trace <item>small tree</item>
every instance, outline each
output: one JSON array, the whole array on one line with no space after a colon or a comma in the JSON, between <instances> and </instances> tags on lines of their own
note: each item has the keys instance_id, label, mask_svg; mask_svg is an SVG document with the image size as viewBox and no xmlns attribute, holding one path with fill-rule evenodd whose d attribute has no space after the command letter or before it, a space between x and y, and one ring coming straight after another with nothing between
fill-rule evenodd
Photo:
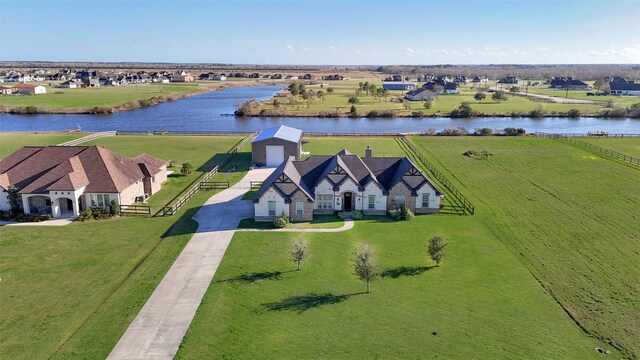
<instances>
[{"instance_id":1,"label":"small tree","mask_svg":"<svg viewBox=\"0 0 640 360\"><path fill-rule=\"evenodd\" d=\"M115 200L111 200L110 203L110 213L112 216L117 214L118 210L118 205L116 201Z\"/></svg>"},{"instance_id":2,"label":"small tree","mask_svg":"<svg viewBox=\"0 0 640 360\"><path fill-rule=\"evenodd\" d=\"M288 88L290 92L293 96L295 96L299 94L299 92L297 84L291 83Z\"/></svg>"},{"instance_id":3,"label":"small tree","mask_svg":"<svg viewBox=\"0 0 640 360\"><path fill-rule=\"evenodd\" d=\"M432 106L432 102L434 101L430 100L425 100L423 104L423 105L425 109L430 109Z\"/></svg>"},{"instance_id":4,"label":"small tree","mask_svg":"<svg viewBox=\"0 0 640 360\"><path fill-rule=\"evenodd\" d=\"M355 105L352 105L350 109L350 114L353 115L357 115L357 109Z\"/></svg>"},{"instance_id":5,"label":"small tree","mask_svg":"<svg viewBox=\"0 0 640 360\"><path fill-rule=\"evenodd\" d=\"M280 106L280 101L278 99L274 99L273 101L273 105L274 109L278 109Z\"/></svg>"},{"instance_id":6,"label":"small tree","mask_svg":"<svg viewBox=\"0 0 640 360\"><path fill-rule=\"evenodd\" d=\"M491 95L492 100L499 102L502 101L505 101L509 98L505 95L507 94L503 91L499 90L495 92Z\"/></svg>"},{"instance_id":7,"label":"small tree","mask_svg":"<svg viewBox=\"0 0 640 360\"><path fill-rule=\"evenodd\" d=\"M289 220L286 214L282 211L281 215L277 217L273 220L273 223L274 227L279 228L283 228L289 225Z\"/></svg>"},{"instance_id":8,"label":"small tree","mask_svg":"<svg viewBox=\"0 0 640 360\"><path fill-rule=\"evenodd\" d=\"M10 185L7 190L7 196L11 211L12 215L15 215L19 213L22 206L21 205L21 197L18 193L19 189L15 186L14 185Z\"/></svg>"},{"instance_id":9,"label":"small tree","mask_svg":"<svg viewBox=\"0 0 640 360\"><path fill-rule=\"evenodd\" d=\"M181 174L185 176L191 174L193 169L193 166L189 163L183 163L182 166L181 170Z\"/></svg>"},{"instance_id":10,"label":"small tree","mask_svg":"<svg viewBox=\"0 0 640 360\"><path fill-rule=\"evenodd\" d=\"M479 102L482 102L486 97L485 93L483 92L478 92L474 95L474 99Z\"/></svg>"},{"instance_id":11,"label":"small tree","mask_svg":"<svg viewBox=\"0 0 640 360\"><path fill-rule=\"evenodd\" d=\"M354 268L354 274L362 281L366 282L367 288L367 293L371 292L370 283L379 277L379 273L375 261L375 251L366 244L361 244L354 254L353 262Z\"/></svg>"},{"instance_id":12,"label":"small tree","mask_svg":"<svg viewBox=\"0 0 640 360\"><path fill-rule=\"evenodd\" d=\"M334 89L333 87L329 87L328 89L327 87L327 92L329 95L333 94L335 90Z\"/></svg>"},{"instance_id":13,"label":"small tree","mask_svg":"<svg viewBox=\"0 0 640 360\"><path fill-rule=\"evenodd\" d=\"M308 257L308 253L306 249L306 244L302 238L301 239L294 243L293 246L293 250L291 253L292 260L296 266L298 271L300 270L301 263Z\"/></svg>"},{"instance_id":14,"label":"small tree","mask_svg":"<svg viewBox=\"0 0 640 360\"><path fill-rule=\"evenodd\" d=\"M445 254L445 250L448 244L443 235L438 235L430 239L428 247L428 252L431 259L435 262L437 267L441 263L444 258Z\"/></svg>"},{"instance_id":15,"label":"small tree","mask_svg":"<svg viewBox=\"0 0 640 360\"><path fill-rule=\"evenodd\" d=\"M348 103L353 104L358 103L359 101L358 97L354 96L351 96L350 98L349 96Z\"/></svg>"}]
</instances>

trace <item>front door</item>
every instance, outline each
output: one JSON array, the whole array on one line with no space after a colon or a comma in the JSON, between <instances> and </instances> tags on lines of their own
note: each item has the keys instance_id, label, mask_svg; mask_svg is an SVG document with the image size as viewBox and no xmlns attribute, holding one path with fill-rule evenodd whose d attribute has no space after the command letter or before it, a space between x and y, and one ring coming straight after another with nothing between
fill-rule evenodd
<instances>
[{"instance_id":1,"label":"front door","mask_svg":"<svg viewBox=\"0 0 640 360\"><path fill-rule=\"evenodd\" d=\"M352 211L352 193L350 192L348 192L344 194L343 204L344 208L344 211Z\"/></svg>"}]
</instances>

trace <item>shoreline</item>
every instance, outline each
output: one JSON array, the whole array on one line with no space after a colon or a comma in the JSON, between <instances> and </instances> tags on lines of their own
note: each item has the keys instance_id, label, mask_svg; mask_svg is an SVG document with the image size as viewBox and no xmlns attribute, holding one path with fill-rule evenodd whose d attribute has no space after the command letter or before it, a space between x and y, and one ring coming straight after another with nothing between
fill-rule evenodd
<instances>
[{"instance_id":1,"label":"shoreline","mask_svg":"<svg viewBox=\"0 0 640 360\"><path fill-rule=\"evenodd\" d=\"M571 119L576 121L582 118L601 118L614 120L629 119L636 119L631 117L607 117L597 114L582 114L578 117L570 117L565 114L548 114L538 117L533 117L529 114L481 114L471 117L453 117L449 114L444 113L436 114L428 114L420 116L414 116L411 114L395 114L392 116L383 116L371 117L364 114L353 115L348 113L343 113L337 114L333 113L295 114L284 114L262 113L259 112L255 113L251 113L243 117L235 116L240 119L253 117L260 118L347 118L360 119L391 120L398 118L418 119L433 118L443 118L468 120L486 118L525 118L534 119L557 118Z\"/></svg>"},{"instance_id":2,"label":"shoreline","mask_svg":"<svg viewBox=\"0 0 640 360\"><path fill-rule=\"evenodd\" d=\"M198 89L194 91L185 93L176 93L165 96L155 96L148 99L134 99L118 105L111 105L98 106L91 108L72 108L48 110L41 110L35 105L36 111L32 112L27 111L28 106L20 106L10 108L6 106L0 106L0 114L25 115L62 115L66 114L101 115L110 114L154 106L162 103L179 100L185 98L206 93L218 91L236 87L251 86L272 85L274 82L245 81L241 82L228 82L212 84L207 84L203 86L198 85Z\"/></svg>"}]
</instances>

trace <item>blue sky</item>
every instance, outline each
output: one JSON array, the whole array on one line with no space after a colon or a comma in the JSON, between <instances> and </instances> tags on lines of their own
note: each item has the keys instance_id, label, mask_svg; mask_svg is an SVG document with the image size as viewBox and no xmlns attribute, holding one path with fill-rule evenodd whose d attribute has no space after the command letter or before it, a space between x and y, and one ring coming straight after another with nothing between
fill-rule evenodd
<instances>
[{"instance_id":1,"label":"blue sky","mask_svg":"<svg viewBox=\"0 0 640 360\"><path fill-rule=\"evenodd\" d=\"M429 64L548 63L640 63L640 0L538 0L366 1L362 0L322 1L189 1L128 1L0 0L0 60L100 61L188 62L260 64Z\"/></svg>"}]
</instances>

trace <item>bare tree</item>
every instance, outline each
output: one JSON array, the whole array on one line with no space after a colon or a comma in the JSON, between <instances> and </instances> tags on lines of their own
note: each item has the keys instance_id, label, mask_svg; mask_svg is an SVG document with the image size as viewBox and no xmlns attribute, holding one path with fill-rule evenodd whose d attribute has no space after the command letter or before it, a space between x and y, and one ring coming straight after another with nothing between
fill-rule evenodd
<instances>
[{"instance_id":1,"label":"bare tree","mask_svg":"<svg viewBox=\"0 0 640 360\"><path fill-rule=\"evenodd\" d=\"M370 283L379 277L379 272L376 265L375 258L375 250L366 244L361 244L354 254L353 263L354 261L354 274L362 281L366 282L367 288L367 293L371 292Z\"/></svg>"},{"instance_id":2,"label":"bare tree","mask_svg":"<svg viewBox=\"0 0 640 360\"><path fill-rule=\"evenodd\" d=\"M297 267L298 272L300 269L301 263L308 257L308 253L304 239L301 238L301 239L294 243L293 246L293 251L291 252L291 256L294 263Z\"/></svg>"},{"instance_id":3,"label":"bare tree","mask_svg":"<svg viewBox=\"0 0 640 360\"><path fill-rule=\"evenodd\" d=\"M435 236L429 241L428 250L429 255L434 262L435 262L437 267L441 263L444 258L445 254L445 250L448 244L444 237L444 236L439 235Z\"/></svg>"}]
</instances>

